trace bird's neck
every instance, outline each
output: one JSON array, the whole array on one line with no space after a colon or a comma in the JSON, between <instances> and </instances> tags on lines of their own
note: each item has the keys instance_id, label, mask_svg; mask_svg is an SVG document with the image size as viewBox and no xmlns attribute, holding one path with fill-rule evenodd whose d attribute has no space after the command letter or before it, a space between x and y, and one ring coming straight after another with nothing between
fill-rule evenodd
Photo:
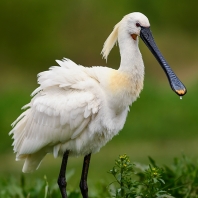
<instances>
[{"instance_id":1,"label":"bird's neck","mask_svg":"<svg viewBox=\"0 0 198 198\"><path fill-rule=\"evenodd\" d=\"M132 75L136 73L135 71L138 70L138 73L144 75L144 67L141 53L140 53L138 45L138 38L137 36L137 40L133 40L133 39L129 34L125 34L127 35L119 36L118 41L120 50L121 60L120 66L119 69L120 71L128 73L130 75Z\"/></svg>"},{"instance_id":2,"label":"bird's neck","mask_svg":"<svg viewBox=\"0 0 198 198\"><path fill-rule=\"evenodd\" d=\"M127 38L126 34L125 37L119 37L119 41L118 39L119 44L121 59L121 63L118 72L120 74L119 81L117 80L117 84L118 82L122 89L115 89L118 90L122 90L122 94L119 95L125 94L128 95L128 100L124 103L128 104L136 100L140 93L143 87L144 75L144 66L141 53L140 52L138 46L138 40L133 40L129 34ZM114 78L118 79L118 77Z\"/></svg>"}]
</instances>

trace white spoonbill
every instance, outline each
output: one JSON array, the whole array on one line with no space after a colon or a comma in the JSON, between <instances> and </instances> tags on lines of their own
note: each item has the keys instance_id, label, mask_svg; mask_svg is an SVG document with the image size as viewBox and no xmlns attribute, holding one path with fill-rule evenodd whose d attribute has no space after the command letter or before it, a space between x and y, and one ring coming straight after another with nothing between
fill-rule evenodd
<instances>
[{"instance_id":1,"label":"white spoonbill","mask_svg":"<svg viewBox=\"0 0 198 198\"><path fill-rule=\"evenodd\" d=\"M85 156L84 161L80 184L81 193L84 198L88 198L87 176L91 154L97 152L123 128L129 110L129 106L138 98L143 87L144 73L144 66L141 54L138 47L138 35L144 41L166 73L172 89L180 96L186 94L186 89L171 69L159 51L155 43L150 30L150 23L146 16L138 12L134 12L125 16L115 27L105 42L102 51L102 55L106 60L114 45L118 40L121 58L120 66L118 70L106 67L96 66L89 68L78 65L67 58L57 62L60 66L53 66L47 71L42 72L38 74L38 84L40 85L32 94L32 100L22 108L27 108L12 125L14 127L10 133L13 134L13 140L14 152L16 152L16 160L25 160L22 172L32 172L38 168L42 160L47 153L53 153L54 157L63 156L62 163L58 180L58 184L63 198L67 198L65 174L68 156L77 156L81 155Z\"/></svg>"}]
</instances>

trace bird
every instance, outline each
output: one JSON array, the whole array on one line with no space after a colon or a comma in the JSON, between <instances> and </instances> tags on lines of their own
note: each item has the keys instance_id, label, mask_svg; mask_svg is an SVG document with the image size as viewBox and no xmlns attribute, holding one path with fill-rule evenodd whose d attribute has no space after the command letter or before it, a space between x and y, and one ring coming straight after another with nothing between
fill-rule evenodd
<instances>
[{"instance_id":1,"label":"bird","mask_svg":"<svg viewBox=\"0 0 198 198\"><path fill-rule=\"evenodd\" d=\"M118 43L121 58L120 65L117 69L110 68L105 66L98 66L86 67L78 65L71 60L66 58L56 61L59 66L52 66L48 70L38 74L38 81L39 87L33 90L31 102L23 107L24 112L12 123L12 129L9 134L13 136L13 149L16 154L16 160L24 160L23 173L32 172L36 170L47 153L52 153L55 158L59 156L63 158L57 182L59 186L62 198L67 198L67 194L66 190L67 182L65 178L68 159L71 156L83 156L84 160L80 182L80 187L83 198L88 198L88 188L87 179L91 155L97 152L123 128L131 105L137 100L143 88L144 80L144 65L141 53L138 46L140 37L152 53L162 67L169 81L171 88L177 95L182 96L186 94L187 90L183 83L179 79L170 67L162 55L157 46L152 35L148 18L143 14L139 12L133 12L124 16L119 23L114 26L113 30L104 43L101 53L104 59L107 59L110 52L116 43Z\"/></svg>"}]
</instances>

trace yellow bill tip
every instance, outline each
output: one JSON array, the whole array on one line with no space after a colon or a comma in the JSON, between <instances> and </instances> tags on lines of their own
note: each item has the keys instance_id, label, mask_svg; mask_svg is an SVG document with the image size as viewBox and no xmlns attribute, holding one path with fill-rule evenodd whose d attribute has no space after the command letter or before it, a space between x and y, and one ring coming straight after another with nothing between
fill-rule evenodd
<instances>
[{"instance_id":1,"label":"yellow bill tip","mask_svg":"<svg viewBox=\"0 0 198 198\"><path fill-rule=\"evenodd\" d=\"M176 90L177 94L182 96L183 95L186 93L186 89L182 90Z\"/></svg>"}]
</instances>

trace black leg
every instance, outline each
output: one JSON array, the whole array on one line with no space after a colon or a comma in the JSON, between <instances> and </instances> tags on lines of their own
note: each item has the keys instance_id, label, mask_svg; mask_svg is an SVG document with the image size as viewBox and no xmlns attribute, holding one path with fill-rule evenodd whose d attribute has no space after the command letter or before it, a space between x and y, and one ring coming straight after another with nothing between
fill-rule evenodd
<instances>
[{"instance_id":1,"label":"black leg","mask_svg":"<svg viewBox=\"0 0 198 198\"><path fill-rule=\"evenodd\" d=\"M80 183L80 187L83 198L88 198L88 193L87 178L89 166L91 156L91 152L90 154L86 155L84 158L83 168L82 171Z\"/></svg>"},{"instance_id":2,"label":"black leg","mask_svg":"<svg viewBox=\"0 0 198 198\"><path fill-rule=\"evenodd\" d=\"M63 155L62 162L59 175L57 183L58 183L59 187L61 192L62 198L67 198L66 187L67 184L65 176L67 163L68 158L69 154L69 153L68 149Z\"/></svg>"}]
</instances>

